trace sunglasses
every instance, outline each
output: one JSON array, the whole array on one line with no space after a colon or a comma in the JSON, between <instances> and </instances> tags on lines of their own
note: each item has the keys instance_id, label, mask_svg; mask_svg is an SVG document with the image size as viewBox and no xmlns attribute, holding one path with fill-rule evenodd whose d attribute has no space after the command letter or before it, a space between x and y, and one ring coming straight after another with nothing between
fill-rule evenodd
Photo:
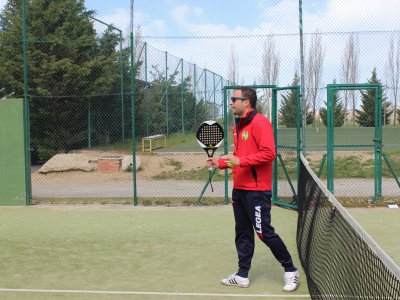
<instances>
[{"instance_id":1,"label":"sunglasses","mask_svg":"<svg viewBox=\"0 0 400 300\"><path fill-rule=\"evenodd\" d=\"M239 97L232 97L230 98L233 103L237 100L241 100L242 101L247 100L247 98Z\"/></svg>"}]
</instances>

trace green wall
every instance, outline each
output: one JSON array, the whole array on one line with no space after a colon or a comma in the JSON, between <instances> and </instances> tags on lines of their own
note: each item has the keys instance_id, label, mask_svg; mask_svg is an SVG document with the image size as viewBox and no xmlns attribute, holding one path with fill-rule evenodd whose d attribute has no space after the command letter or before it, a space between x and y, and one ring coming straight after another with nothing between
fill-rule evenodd
<instances>
[{"instance_id":1,"label":"green wall","mask_svg":"<svg viewBox=\"0 0 400 300\"><path fill-rule=\"evenodd\" d=\"M27 194L26 196L25 167L24 142L23 107L23 99L7 99L3 100L0 100L0 205L26 205Z\"/></svg>"}]
</instances>

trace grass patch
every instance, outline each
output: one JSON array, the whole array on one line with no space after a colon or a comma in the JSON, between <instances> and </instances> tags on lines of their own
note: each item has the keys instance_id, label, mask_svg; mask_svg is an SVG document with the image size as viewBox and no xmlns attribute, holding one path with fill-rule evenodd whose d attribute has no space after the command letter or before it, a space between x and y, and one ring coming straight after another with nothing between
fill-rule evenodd
<instances>
[{"instance_id":1,"label":"grass patch","mask_svg":"<svg viewBox=\"0 0 400 300\"><path fill-rule=\"evenodd\" d=\"M373 158L366 159L359 155L349 155L351 156L336 157L334 162L335 164L335 179L352 178L374 178L374 172L375 162ZM396 175L399 176L400 172L400 151L391 151L386 153L389 162ZM382 176L388 178L393 177L387 164L382 157ZM311 167L316 174L321 166L321 161L319 160L317 161L309 161ZM325 179L327 178L327 163L325 160L321 174L320 178ZM289 171L294 172L293 168Z\"/></svg>"},{"instance_id":2,"label":"grass patch","mask_svg":"<svg viewBox=\"0 0 400 300\"><path fill-rule=\"evenodd\" d=\"M191 142L194 140L195 140L195 133L183 133L185 134L179 133L173 133L175 134L168 135L167 143L167 147L166 148L174 146Z\"/></svg>"},{"instance_id":3,"label":"grass patch","mask_svg":"<svg viewBox=\"0 0 400 300\"><path fill-rule=\"evenodd\" d=\"M165 180L173 178L173 179L178 180L185 180L204 181L209 175L209 171L207 167L197 167L199 168L187 171L180 171L180 169L176 169L173 171L167 172L163 172L160 174L153 177L152 178L156 180ZM213 181L223 181L225 177L224 172L225 171L222 171L216 170L212 178ZM228 176L229 177L227 178L232 179L232 175L230 171Z\"/></svg>"},{"instance_id":4,"label":"grass patch","mask_svg":"<svg viewBox=\"0 0 400 300\"><path fill-rule=\"evenodd\" d=\"M89 204L103 204L101 205L110 204L133 204L133 196L131 197L33 197L31 205L32 204Z\"/></svg>"},{"instance_id":5,"label":"grass patch","mask_svg":"<svg viewBox=\"0 0 400 300\"><path fill-rule=\"evenodd\" d=\"M203 197L200 201L195 197L180 197L172 198L150 197L141 197L138 201L138 205L147 206L167 206L171 207L178 206L194 206L198 205L207 206L213 206L226 205L224 197Z\"/></svg>"}]
</instances>

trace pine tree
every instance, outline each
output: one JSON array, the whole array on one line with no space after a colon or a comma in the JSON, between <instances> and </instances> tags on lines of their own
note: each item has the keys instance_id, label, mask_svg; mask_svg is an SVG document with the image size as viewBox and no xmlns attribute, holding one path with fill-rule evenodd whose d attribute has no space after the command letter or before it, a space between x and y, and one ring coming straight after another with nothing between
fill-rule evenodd
<instances>
[{"instance_id":1,"label":"pine tree","mask_svg":"<svg viewBox=\"0 0 400 300\"><path fill-rule=\"evenodd\" d=\"M116 50L118 35L108 30L99 38L93 26L93 22L90 18L91 12L86 11L83 0L68 0L60 1L35 0L27 2L28 66L28 77L30 101L31 143L42 152L39 158L46 159L57 152L70 150L87 146L89 100L91 105L93 124L92 130L94 139L101 140L111 139L116 134L111 128L118 128L116 117L110 117L110 112L117 112L120 106L118 97L86 97L90 95L114 95L119 92L119 65ZM0 15L0 76L0 84L8 91L13 91L17 97L21 97L23 92L22 17L21 1L9 0Z\"/></svg>"},{"instance_id":2,"label":"pine tree","mask_svg":"<svg viewBox=\"0 0 400 300\"><path fill-rule=\"evenodd\" d=\"M284 125L289 128L293 128L297 126L296 122L297 100L296 90L292 90L286 95L281 96L283 99L281 107L279 111L281 115L281 119L280 123ZM309 111L307 106L306 108L307 113L306 118L306 124L308 125L313 123L314 118L312 112ZM296 71L293 79L292 86L299 85L300 79Z\"/></svg>"},{"instance_id":3,"label":"pine tree","mask_svg":"<svg viewBox=\"0 0 400 300\"><path fill-rule=\"evenodd\" d=\"M356 110L357 113L356 118L356 122L363 127L375 127L375 90L370 90L361 92L361 100L362 102L360 110ZM389 124L390 120L390 116L392 115L393 111L394 110L390 110L390 102L386 102L387 98L385 95L382 95L382 124L385 125ZM372 72L371 78L367 81L371 84L380 84L380 82L377 78L376 68Z\"/></svg>"},{"instance_id":4,"label":"pine tree","mask_svg":"<svg viewBox=\"0 0 400 300\"><path fill-rule=\"evenodd\" d=\"M334 118L334 127L340 127L344 125L345 112L340 98L339 97L337 92L336 91L333 95ZM320 117L322 121L323 125L327 127L327 108L324 107L320 109ZM326 107L327 106L327 102L325 102Z\"/></svg>"},{"instance_id":5,"label":"pine tree","mask_svg":"<svg viewBox=\"0 0 400 300\"><path fill-rule=\"evenodd\" d=\"M400 109L398 109L397 112L397 120L399 124L400 122Z\"/></svg>"},{"instance_id":6,"label":"pine tree","mask_svg":"<svg viewBox=\"0 0 400 300\"><path fill-rule=\"evenodd\" d=\"M296 111L297 102L296 104L297 98L296 92L295 90L291 90L287 95L282 95L282 99L283 98L281 107L279 111L281 115L281 123L287 127L292 128L296 127ZM298 76L297 72L296 72L293 79L292 86L295 86L299 84L300 80L299 76Z\"/></svg>"}]
</instances>

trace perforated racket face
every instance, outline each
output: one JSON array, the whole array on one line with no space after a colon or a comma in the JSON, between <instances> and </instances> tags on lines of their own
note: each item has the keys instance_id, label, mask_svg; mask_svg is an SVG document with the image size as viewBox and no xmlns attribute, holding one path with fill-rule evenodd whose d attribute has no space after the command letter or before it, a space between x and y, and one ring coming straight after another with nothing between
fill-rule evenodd
<instances>
[{"instance_id":1,"label":"perforated racket face","mask_svg":"<svg viewBox=\"0 0 400 300\"><path fill-rule=\"evenodd\" d=\"M197 131L196 136L197 140L200 145L207 153L210 158L218 147L219 147L223 140L224 136L224 131L221 125L214 121L204 121L200 126Z\"/></svg>"}]
</instances>

